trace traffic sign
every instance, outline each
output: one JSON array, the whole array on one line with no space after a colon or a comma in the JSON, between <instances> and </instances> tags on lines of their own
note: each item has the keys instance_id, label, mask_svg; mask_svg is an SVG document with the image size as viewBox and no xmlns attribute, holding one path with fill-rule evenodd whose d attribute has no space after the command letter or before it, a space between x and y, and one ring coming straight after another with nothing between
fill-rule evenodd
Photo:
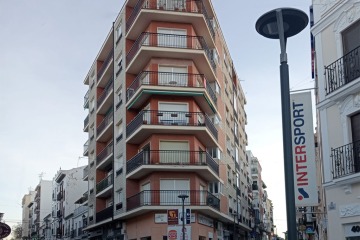
<instances>
[{"instance_id":1,"label":"traffic sign","mask_svg":"<svg viewBox=\"0 0 360 240\"><path fill-rule=\"evenodd\" d=\"M11 230L10 226L4 223L1 223L0 221L0 238L4 238L10 235L11 231Z\"/></svg>"}]
</instances>

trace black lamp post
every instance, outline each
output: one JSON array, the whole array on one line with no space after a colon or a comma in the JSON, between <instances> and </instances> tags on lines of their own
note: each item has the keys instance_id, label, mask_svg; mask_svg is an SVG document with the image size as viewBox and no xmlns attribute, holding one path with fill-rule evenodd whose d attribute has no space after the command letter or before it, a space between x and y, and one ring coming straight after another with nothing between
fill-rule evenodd
<instances>
[{"instance_id":1,"label":"black lamp post","mask_svg":"<svg viewBox=\"0 0 360 240\"><path fill-rule=\"evenodd\" d=\"M185 194L182 194L177 197L182 199L182 219L181 217L182 223L182 237L183 235L182 239L185 240L185 215L184 206L185 202L184 204L186 198L190 197L189 196Z\"/></svg>"},{"instance_id":2,"label":"black lamp post","mask_svg":"<svg viewBox=\"0 0 360 240\"><path fill-rule=\"evenodd\" d=\"M306 14L299 10L291 8L279 8L266 13L259 18L256 23L256 28L257 32L267 38L280 40L280 46L281 50L280 59L280 78L281 92L282 114L283 142L285 182L286 204L287 215L288 239L293 240L297 239L296 220L295 198L294 187L294 178L293 169L291 124L290 105L289 80L289 73L287 61L286 46L286 42L287 38L295 35L302 31L308 24L308 18Z\"/></svg>"}]
</instances>

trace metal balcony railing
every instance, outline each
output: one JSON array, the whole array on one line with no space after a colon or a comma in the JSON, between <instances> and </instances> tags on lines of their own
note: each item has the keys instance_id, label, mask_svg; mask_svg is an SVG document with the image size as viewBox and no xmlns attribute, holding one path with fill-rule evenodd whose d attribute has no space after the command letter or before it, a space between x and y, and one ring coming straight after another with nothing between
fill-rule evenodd
<instances>
[{"instance_id":1,"label":"metal balcony railing","mask_svg":"<svg viewBox=\"0 0 360 240\"><path fill-rule=\"evenodd\" d=\"M97 223L112 217L113 215L113 206L109 206L111 207L108 207L101 211L97 213L96 214L96 223Z\"/></svg>"},{"instance_id":2,"label":"metal balcony railing","mask_svg":"<svg viewBox=\"0 0 360 240\"><path fill-rule=\"evenodd\" d=\"M143 32L137 39L131 48L126 57L127 64L129 64L139 50L142 46L159 47L172 48L185 49L204 50L207 57L214 71L215 71L216 67L215 61L213 59L212 51L208 47L203 37L201 36L178 35L174 34L165 34L159 33Z\"/></svg>"},{"instance_id":3,"label":"metal balcony railing","mask_svg":"<svg viewBox=\"0 0 360 240\"><path fill-rule=\"evenodd\" d=\"M336 148L332 148L331 150L332 166L332 171L333 177L334 179L360 172L360 141L355 141L355 142Z\"/></svg>"},{"instance_id":4,"label":"metal balcony railing","mask_svg":"<svg viewBox=\"0 0 360 240\"><path fill-rule=\"evenodd\" d=\"M96 160L97 165L98 165L105 159L113 153L113 142L111 142L97 155Z\"/></svg>"},{"instance_id":5,"label":"metal balcony railing","mask_svg":"<svg viewBox=\"0 0 360 240\"><path fill-rule=\"evenodd\" d=\"M327 95L356 79L360 77L360 46L353 50L337 60L331 64L325 67L325 71L326 85L325 89Z\"/></svg>"},{"instance_id":6,"label":"metal balcony railing","mask_svg":"<svg viewBox=\"0 0 360 240\"><path fill-rule=\"evenodd\" d=\"M214 39L215 35L215 31L213 25L204 5L202 0L168 0L164 1L154 0L139 0L136 4L127 21L126 26L127 32L133 24L136 18L142 9L147 9L167 11L176 11L190 13L203 13L206 22L211 34Z\"/></svg>"},{"instance_id":7,"label":"metal balcony railing","mask_svg":"<svg viewBox=\"0 0 360 240\"><path fill-rule=\"evenodd\" d=\"M85 95L84 98L84 107L86 110L89 106L89 94L90 90L88 90Z\"/></svg>"},{"instance_id":8,"label":"metal balcony railing","mask_svg":"<svg viewBox=\"0 0 360 240\"><path fill-rule=\"evenodd\" d=\"M99 108L99 107L104 101L109 94L110 94L113 89L113 78L111 77L104 90L100 96L98 97L97 102L97 108Z\"/></svg>"},{"instance_id":9,"label":"metal balcony railing","mask_svg":"<svg viewBox=\"0 0 360 240\"><path fill-rule=\"evenodd\" d=\"M127 210L130 211L130 210L145 206L182 206L182 200L178 196L182 194L186 194L190 197L185 200L184 204L188 206L209 206L218 210L219 210L220 206L220 199L215 196L209 192L204 190L144 190L133 196L127 198Z\"/></svg>"},{"instance_id":10,"label":"metal balcony railing","mask_svg":"<svg viewBox=\"0 0 360 240\"><path fill-rule=\"evenodd\" d=\"M131 84L127 90L126 100L128 101L134 94L142 85L156 86L179 87L183 87L202 88L206 87L207 92L216 105L217 98L215 93L205 78L203 74L178 73L170 72L162 72L144 71L139 74Z\"/></svg>"},{"instance_id":11,"label":"metal balcony railing","mask_svg":"<svg viewBox=\"0 0 360 240\"><path fill-rule=\"evenodd\" d=\"M113 184L113 174L111 174L105 178L98 183L97 182L96 189L97 193L98 193L105 189Z\"/></svg>"},{"instance_id":12,"label":"metal balcony railing","mask_svg":"<svg viewBox=\"0 0 360 240\"><path fill-rule=\"evenodd\" d=\"M113 112L111 111L107 113L107 114L103 120L99 125L97 128L97 136L99 136L105 129L109 124L113 122Z\"/></svg>"},{"instance_id":13,"label":"metal balcony railing","mask_svg":"<svg viewBox=\"0 0 360 240\"><path fill-rule=\"evenodd\" d=\"M89 113L84 120L84 129L89 123Z\"/></svg>"},{"instance_id":14,"label":"metal balcony railing","mask_svg":"<svg viewBox=\"0 0 360 240\"><path fill-rule=\"evenodd\" d=\"M113 56L113 50L110 50L109 54L107 56L101 66L97 72L97 80L99 80L107 67L110 61L112 60Z\"/></svg>"},{"instance_id":15,"label":"metal balcony railing","mask_svg":"<svg viewBox=\"0 0 360 240\"><path fill-rule=\"evenodd\" d=\"M58 201L62 200L63 196L63 193L61 192L60 191L57 195L57 201Z\"/></svg>"},{"instance_id":16,"label":"metal balcony railing","mask_svg":"<svg viewBox=\"0 0 360 240\"><path fill-rule=\"evenodd\" d=\"M134 132L142 125L156 125L187 126L205 126L217 140L218 134L217 130L214 125L206 114L199 112L191 112L169 111L142 110L127 126L126 131L126 136L130 136Z\"/></svg>"},{"instance_id":17,"label":"metal balcony railing","mask_svg":"<svg viewBox=\"0 0 360 240\"><path fill-rule=\"evenodd\" d=\"M170 165L193 166L197 166L206 165L210 167L218 176L219 172L219 166L217 162L210 156L210 154L204 151L192 151L170 150L151 150L149 151L141 151L126 163L126 173L128 174L135 170L143 165Z\"/></svg>"}]
</instances>

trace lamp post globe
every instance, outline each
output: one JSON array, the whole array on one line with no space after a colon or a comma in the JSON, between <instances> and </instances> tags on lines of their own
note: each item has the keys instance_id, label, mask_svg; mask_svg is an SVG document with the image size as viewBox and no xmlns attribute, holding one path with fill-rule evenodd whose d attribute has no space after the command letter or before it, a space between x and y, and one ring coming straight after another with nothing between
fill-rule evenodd
<instances>
[{"instance_id":1,"label":"lamp post globe","mask_svg":"<svg viewBox=\"0 0 360 240\"><path fill-rule=\"evenodd\" d=\"M256 31L261 35L267 38L280 40L280 47L281 51L280 56L280 78L281 94L282 116L283 141L284 161L285 188L286 200L287 221L288 233L288 240L297 240L296 217L294 183L293 163L292 150L292 145L290 105L289 71L287 62L286 45L287 38L291 37L301 32L307 25L309 21L308 16L303 11L292 8L278 8L263 14L257 21L255 25Z\"/></svg>"}]
</instances>

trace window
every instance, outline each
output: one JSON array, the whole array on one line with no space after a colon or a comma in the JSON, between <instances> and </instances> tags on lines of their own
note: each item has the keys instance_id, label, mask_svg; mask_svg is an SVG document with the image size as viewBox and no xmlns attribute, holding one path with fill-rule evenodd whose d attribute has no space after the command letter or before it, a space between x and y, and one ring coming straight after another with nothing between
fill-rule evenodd
<instances>
[{"instance_id":1,"label":"window","mask_svg":"<svg viewBox=\"0 0 360 240\"><path fill-rule=\"evenodd\" d=\"M118 189L120 190L116 191L116 195L115 198L116 196L115 202L116 200L116 205L118 205L118 204L123 202L123 194L122 189Z\"/></svg>"},{"instance_id":2,"label":"window","mask_svg":"<svg viewBox=\"0 0 360 240\"><path fill-rule=\"evenodd\" d=\"M90 113L93 113L95 105L95 102L93 97L90 101Z\"/></svg>"},{"instance_id":3,"label":"window","mask_svg":"<svg viewBox=\"0 0 360 240\"><path fill-rule=\"evenodd\" d=\"M210 148L209 147L208 152L213 158L217 159L221 159L221 152L219 148Z\"/></svg>"},{"instance_id":4,"label":"window","mask_svg":"<svg viewBox=\"0 0 360 240\"><path fill-rule=\"evenodd\" d=\"M174 203L178 204L182 204L182 200L176 196L174 198L174 193L171 191L175 190L179 190L175 193L178 195L182 194L186 194L189 195L190 185L190 184L189 180L170 179L166 180L160 180L160 190L171 190L163 192L166 194L161 194L160 199L160 204L163 205L175 205ZM190 197L186 199L185 198L185 203L188 204L190 203ZM184 191L179 191L182 190Z\"/></svg>"},{"instance_id":5,"label":"window","mask_svg":"<svg viewBox=\"0 0 360 240\"><path fill-rule=\"evenodd\" d=\"M121 173L121 169L122 169L124 164L123 161L123 155L121 155L117 157L116 158L114 162L114 166L116 175L117 176Z\"/></svg>"},{"instance_id":6,"label":"window","mask_svg":"<svg viewBox=\"0 0 360 240\"><path fill-rule=\"evenodd\" d=\"M117 100L116 109L118 109L121 105L123 100L122 99L122 94L123 88L122 90L122 86L121 84L119 88L116 92L117 96Z\"/></svg>"},{"instance_id":7,"label":"window","mask_svg":"<svg viewBox=\"0 0 360 240\"><path fill-rule=\"evenodd\" d=\"M121 140L123 137L123 123L121 118L120 122L116 125L116 137L117 135L116 140L117 142Z\"/></svg>"},{"instance_id":8,"label":"window","mask_svg":"<svg viewBox=\"0 0 360 240\"><path fill-rule=\"evenodd\" d=\"M159 47L171 47L182 48L186 48L187 44L186 43L187 41L186 30L178 29L158 29L158 43L157 43Z\"/></svg>"},{"instance_id":9,"label":"window","mask_svg":"<svg viewBox=\"0 0 360 240\"><path fill-rule=\"evenodd\" d=\"M151 189L149 181L148 183L142 185L141 188L141 189L143 193L143 197L142 202L143 200L143 205L151 205Z\"/></svg>"},{"instance_id":10,"label":"window","mask_svg":"<svg viewBox=\"0 0 360 240\"><path fill-rule=\"evenodd\" d=\"M187 124L189 120L186 114L188 111L188 105L185 103L159 103L159 112L162 112L162 116L159 116L159 120L161 124L168 125L187 125Z\"/></svg>"},{"instance_id":11,"label":"window","mask_svg":"<svg viewBox=\"0 0 360 240\"><path fill-rule=\"evenodd\" d=\"M190 161L189 143L185 141L179 142L181 141L160 141L160 163L175 164L179 164L177 165L184 164L188 164Z\"/></svg>"},{"instance_id":12,"label":"window","mask_svg":"<svg viewBox=\"0 0 360 240\"><path fill-rule=\"evenodd\" d=\"M120 22L116 29L116 38L117 36L116 44L119 42L122 37L122 23Z\"/></svg>"},{"instance_id":13,"label":"window","mask_svg":"<svg viewBox=\"0 0 360 240\"><path fill-rule=\"evenodd\" d=\"M356 48L360 46L360 19L342 32L343 50L344 55L348 53Z\"/></svg>"},{"instance_id":14,"label":"window","mask_svg":"<svg viewBox=\"0 0 360 240\"><path fill-rule=\"evenodd\" d=\"M360 113L354 114L356 115L351 116L351 124L352 136L354 157L353 162L354 160L354 171L355 173L360 172Z\"/></svg>"},{"instance_id":15,"label":"window","mask_svg":"<svg viewBox=\"0 0 360 240\"><path fill-rule=\"evenodd\" d=\"M164 66L159 66L159 85L167 85L184 86L188 86L188 76L187 71L188 73L187 67Z\"/></svg>"},{"instance_id":16,"label":"window","mask_svg":"<svg viewBox=\"0 0 360 240\"><path fill-rule=\"evenodd\" d=\"M208 189L209 187L209 192L211 192L213 194L222 194L223 184L220 182L211 182L210 184L209 182Z\"/></svg>"},{"instance_id":17,"label":"window","mask_svg":"<svg viewBox=\"0 0 360 240\"><path fill-rule=\"evenodd\" d=\"M118 67L118 71L117 69L116 76L118 76L120 74L123 68L122 64L123 62L123 56L122 52L121 52L117 60L116 59L116 64Z\"/></svg>"}]
</instances>

